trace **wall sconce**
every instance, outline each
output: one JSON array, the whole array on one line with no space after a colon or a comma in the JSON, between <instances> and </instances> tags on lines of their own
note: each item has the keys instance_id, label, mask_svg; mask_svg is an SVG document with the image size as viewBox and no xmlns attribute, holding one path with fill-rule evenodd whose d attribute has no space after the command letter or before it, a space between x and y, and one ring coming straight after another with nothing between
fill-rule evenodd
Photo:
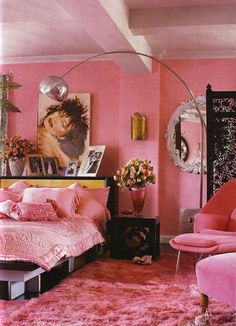
<instances>
[{"instance_id":1,"label":"wall sconce","mask_svg":"<svg viewBox=\"0 0 236 326\"><path fill-rule=\"evenodd\" d=\"M138 112L135 112L131 118L131 139L134 140L144 140L146 137L146 117Z\"/></svg>"}]
</instances>

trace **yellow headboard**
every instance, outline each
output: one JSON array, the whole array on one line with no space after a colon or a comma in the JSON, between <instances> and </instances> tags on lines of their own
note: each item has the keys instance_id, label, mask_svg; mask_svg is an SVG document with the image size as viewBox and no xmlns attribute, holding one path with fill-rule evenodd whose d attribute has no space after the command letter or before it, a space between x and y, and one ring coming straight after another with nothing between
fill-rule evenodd
<instances>
[{"instance_id":1,"label":"yellow headboard","mask_svg":"<svg viewBox=\"0 0 236 326\"><path fill-rule=\"evenodd\" d=\"M61 188L65 188L74 183L78 182L83 186L89 188L104 188L105 186L105 180L91 180L85 179L81 180L75 179L69 178L71 179L42 179L38 178L36 179L26 178L12 179L6 178L8 179L1 179L1 188L6 187L7 187L20 180L28 182L30 185L35 186L44 186Z\"/></svg>"},{"instance_id":2,"label":"yellow headboard","mask_svg":"<svg viewBox=\"0 0 236 326\"><path fill-rule=\"evenodd\" d=\"M110 186L110 190L109 195L107 207L110 209L111 215L115 215L117 211L118 203L118 194L117 187L112 177L97 177L93 178L79 177L53 177L8 177L3 176L5 177L0 177L0 188L7 187L18 181L24 181L28 182L31 186L46 186L60 188L65 188L74 183L78 182L83 186L89 188L102 188Z\"/></svg>"}]
</instances>

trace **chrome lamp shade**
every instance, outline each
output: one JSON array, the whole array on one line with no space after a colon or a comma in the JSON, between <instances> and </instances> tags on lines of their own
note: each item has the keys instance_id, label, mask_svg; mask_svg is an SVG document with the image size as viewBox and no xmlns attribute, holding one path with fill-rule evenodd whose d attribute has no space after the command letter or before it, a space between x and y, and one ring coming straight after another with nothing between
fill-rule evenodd
<instances>
[{"instance_id":1,"label":"chrome lamp shade","mask_svg":"<svg viewBox=\"0 0 236 326\"><path fill-rule=\"evenodd\" d=\"M43 79L40 83L39 88L41 93L53 99L53 100L61 102L65 100L68 95L68 86L66 82L65 82L63 78L56 76L47 76L47 77Z\"/></svg>"}]
</instances>

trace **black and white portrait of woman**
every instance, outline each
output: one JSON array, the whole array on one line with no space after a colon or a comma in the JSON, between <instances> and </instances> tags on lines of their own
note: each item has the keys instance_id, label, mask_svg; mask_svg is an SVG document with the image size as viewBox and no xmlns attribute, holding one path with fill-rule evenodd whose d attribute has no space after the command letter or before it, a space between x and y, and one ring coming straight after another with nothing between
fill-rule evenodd
<instances>
[{"instance_id":1,"label":"black and white portrait of woman","mask_svg":"<svg viewBox=\"0 0 236 326\"><path fill-rule=\"evenodd\" d=\"M107 146L103 145L98 145L100 146L89 146L87 153L87 157L86 155L84 160L83 160L78 173L78 176L96 176L97 173L99 168L104 154L105 148Z\"/></svg>"},{"instance_id":2,"label":"black and white portrait of woman","mask_svg":"<svg viewBox=\"0 0 236 326\"><path fill-rule=\"evenodd\" d=\"M57 102L40 93L39 98L38 121L38 147L39 151L43 156L56 157L60 168L65 168L71 160L77 160L82 161L87 149L89 145L90 113L90 93L72 93L68 95L67 99L62 102Z\"/></svg>"}]
</instances>

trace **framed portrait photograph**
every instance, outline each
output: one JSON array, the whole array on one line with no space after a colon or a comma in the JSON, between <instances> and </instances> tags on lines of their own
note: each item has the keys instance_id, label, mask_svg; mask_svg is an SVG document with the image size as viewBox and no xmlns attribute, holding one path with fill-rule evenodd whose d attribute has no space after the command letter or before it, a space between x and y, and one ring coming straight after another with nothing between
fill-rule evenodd
<instances>
[{"instance_id":1,"label":"framed portrait photograph","mask_svg":"<svg viewBox=\"0 0 236 326\"><path fill-rule=\"evenodd\" d=\"M79 161L73 160L75 161L70 161L67 167L65 172L65 176L77 176L78 162Z\"/></svg>"},{"instance_id":2,"label":"framed portrait photograph","mask_svg":"<svg viewBox=\"0 0 236 326\"><path fill-rule=\"evenodd\" d=\"M66 169L69 161L76 160L82 162L86 154L90 141L90 122L91 100L91 93L69 93L68 97L62 102L58 102L44 95L40 94L39 96L37 125L38 149L40 154L47 157L56 157L58 161L58 168Z\"/></svg>"},{"instance_id":3,"label":"framed portrait photograph","mask_svg":"<svg viewBox=\"0 0 236 326\"><path fill-rule=\"evenodd\" d=\"M29 154L26 158L26 163L27 175L30 176L44 176L45 174L44 164L42 155L34 154L30 155Z\"/></svg>"},{"instance_id":4,"label":"framed portrait photograph","mask_svg":"<svg viewBox=\"0 0 236 326\"><path fill-rule=\"evenodd\" d=\"M54 175L58 175L59 174L57 158L55 157L43 157L43 158L45 173L46 176Z\"/></svg>"},{"instance_id":5,"label":"framed portrait photograph","mask_svg":"<svg viewBox=\"0 0 236 326\"><path fill-rule=\"evenodd\" d=\"M96 176L104 154L105 149L105 145L102 145L98 146L89 146L86 156L82 162L78 172L78 176L92 176L90 177Z\"/></svg>"}]
</instances>

